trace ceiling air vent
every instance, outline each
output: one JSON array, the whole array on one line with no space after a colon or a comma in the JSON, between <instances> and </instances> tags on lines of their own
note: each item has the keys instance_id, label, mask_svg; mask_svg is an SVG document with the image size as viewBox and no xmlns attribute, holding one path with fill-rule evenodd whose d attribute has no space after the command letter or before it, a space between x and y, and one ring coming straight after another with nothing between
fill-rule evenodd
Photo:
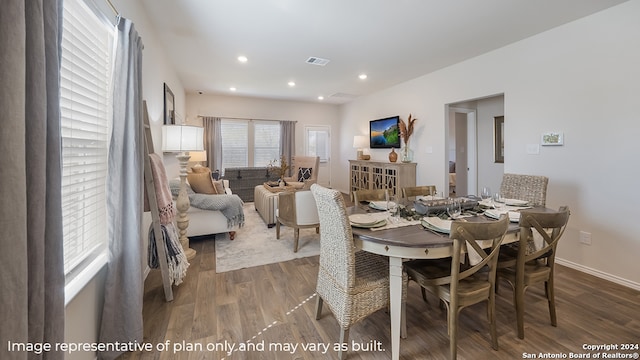
<instances>
[{"instance_id":1,"label":"ceiling air vent","mask_svg":"<svg viewBox=\"0 0 640 360\"><path fill-rule=\"evenodd\" d=\"M306 61L306 63L314 65L323 66L325 66L330 60L317 57L309 57Z\"/></svg>"},{"instance_id":2,"label":"ceiling air vent","mask_svg":"<svg viewBox=\"0 0 640 360\"><path fill-rule=\"evenodd\" d=\"M353 99L357 97L358 96L351 94L338 92L333 94L332 94L328 97L332 98L336 98Z\"/></svg>"}]
</instances>

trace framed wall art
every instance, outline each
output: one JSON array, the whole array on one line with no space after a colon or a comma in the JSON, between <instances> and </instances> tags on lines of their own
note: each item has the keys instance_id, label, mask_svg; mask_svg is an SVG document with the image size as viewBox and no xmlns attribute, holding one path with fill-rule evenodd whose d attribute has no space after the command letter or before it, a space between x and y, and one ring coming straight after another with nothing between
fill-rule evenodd
<instances>
[{"instance_id":1,"label":"framed wall art","mask_svg":"<svg viewBox=\"0 0 640 360\"><path fill-rule=\"evenodd\" d=\"M546 146L559 146L563 145L564 142L564 138L563 133L559 132L546 132L541 135L541 145Z\"/></svg>"},{"instance_id":2,"label":"framed wall art","mask_svg":"<svg viewBox=\"0 0 640 360\"><path fill-rule=\"evenodd\" d=\"M173 93L166 83L164 83L164 125L171 125L175 124L175 99Z\"/></svg>"},{"instance_id":3,"label":"framed wall art","mask_svg":"<svg viewBox=\"0 0 640 360\"><path fill-rule=\"evenodd\" d=\"M494 118L494 163L504 163L504 116L498 116Z\"/></svg>"}]
</instances>

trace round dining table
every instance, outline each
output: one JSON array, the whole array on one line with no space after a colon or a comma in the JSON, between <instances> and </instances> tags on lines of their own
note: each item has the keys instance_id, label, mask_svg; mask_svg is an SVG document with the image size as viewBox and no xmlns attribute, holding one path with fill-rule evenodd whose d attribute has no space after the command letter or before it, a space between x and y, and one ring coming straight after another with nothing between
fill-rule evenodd
<instances>
[{"instance_id":1,"label":"round dining table","mask_svg":"<svg viewBox=\"0 0 640 360\"><path fill-rule=\"evenodd\" d=\"M403 259L433 259L450 257L452 253L453 243L448 234L434 231L414 222L412 225L400 226L404 220L401 219L398 227L375 229L352 226L352 230L356 247L365 251L389 257L390 312L391 324L391 351L393 360L398 360L400 352L400 338L406 336L404 327L401 320L404 305L402 301ZM518 241L519 228L517 223L511 222L502 244ZM366 207L354 206L347 209L349 214L366 213L374 211ZM481 215L470 217L466 217L461 221L485 221L490 218Z\"/></svg>"}]
</instances>

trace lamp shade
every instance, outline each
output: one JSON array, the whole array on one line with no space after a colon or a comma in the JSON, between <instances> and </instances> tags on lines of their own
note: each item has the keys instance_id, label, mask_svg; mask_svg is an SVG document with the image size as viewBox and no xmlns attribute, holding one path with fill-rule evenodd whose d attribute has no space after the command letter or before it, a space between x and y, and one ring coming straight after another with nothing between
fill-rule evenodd
<instances>
[{"instance_id":1,"label":"lamp shade","mask_svg":"<svg viewBox=\"0 0 640 360\"><path fill-rule=\"evenodd\" d=\"M361 135L358 135L354 136L353 144L353 148L359 149L363 149L364 148L368 145L366 136Z\"/></svg>"},{"instance_id":2,"label":"lamp shade","mask_svg":"<svg viewBox=\"0 0 640 360\"><path fill-rule=\"evenodd\" d=\"M190 157L191 155L190 161L195 162L199 162L206 161L207 159L206 151L194 151L190 152Z\"/></svg>"},{"instance_id":3,"label":"lamp shade","mask_svg":"<svg viewBox=\"0 0 640 360\"><path fill-rule=\"evenodd\" d=\"M204 129L201 127L186 125L166 125L162 127L162 148L164 152L179 152L200 151L204 151L203 140L203 133Z\"/></svg>"}]
</instances>

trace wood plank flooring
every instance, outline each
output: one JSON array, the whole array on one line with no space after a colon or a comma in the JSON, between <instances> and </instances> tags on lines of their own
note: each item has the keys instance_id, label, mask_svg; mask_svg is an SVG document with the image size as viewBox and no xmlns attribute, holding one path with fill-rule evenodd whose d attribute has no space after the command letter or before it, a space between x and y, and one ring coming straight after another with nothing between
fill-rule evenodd
<instances>
[{"instance_id":1,"label":"wood plank flooring","mask_svg":"<svg viewBox=\"0 0 640 360\"><path fill-rule=\"evenodd\" d=\"M215 248L213 239L199 239L190 243L197 252L184 283L174 289L175 301L165 303L160 273L154 269L145 281L144 308L144 341L158 346L169 344L168 350L124 354L120 359L336 359L332 346L339 338L338 324L325 305L321 320L315 320L315 286L318 262L318 256L217 274L215 272ZM640 340L640 292L561 266L556 267L556 283L558 327L551 327L542 286L531 288L526 293L525 340L517 339L511 288L506 282L501 283L497 304L499 351L491 350L485 303L478 304L462 310L459 324L458 359L523 359L529 354L544 354L595 353L583 349L583 344L638 344ZM407 306L408 338L401 340L401 359L445 359L449 356L446 313L432 297L429 304L423 302L418 285L410 283ZM362 346L364 351L350 351L347 359L390 359L389 316L386 311L380 311L350 329L350 340ZM302 344L329 344L331 348L327 353L301 349ZM249 351L235 351L229 356L222 346L226 345L245 345ZM286 348L287 343L297 345L297 350ZM280 352L268 348L281 344ZM190 344L197 351L184 351ZM219 348L207 350L207 345ZM637 351L618 351L632 354Z\"/></svg>"}]
</instances>

